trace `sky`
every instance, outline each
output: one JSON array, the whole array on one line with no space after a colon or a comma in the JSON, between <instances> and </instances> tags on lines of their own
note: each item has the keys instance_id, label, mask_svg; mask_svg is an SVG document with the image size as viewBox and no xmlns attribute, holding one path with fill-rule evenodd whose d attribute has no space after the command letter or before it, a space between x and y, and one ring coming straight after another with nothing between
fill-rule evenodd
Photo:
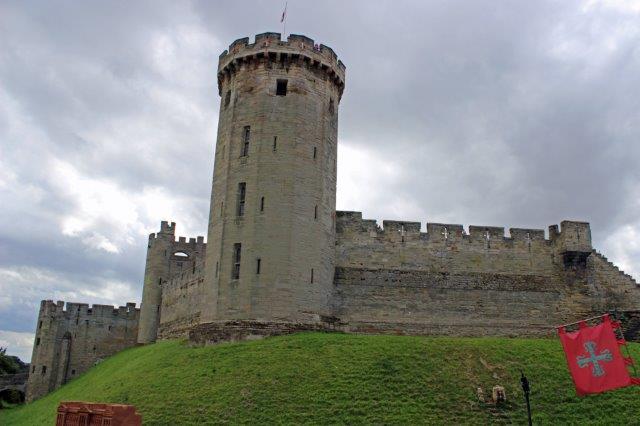
<instances>
[{"instance_id":1,"label":"sky","mask_svg":"<svg viewBox=\"0 0 640 426\"><path fill-rule=\"evenodd\" d=\"M286 33L303 34L333 48L346 66L346 87L340 107L337 209L362 211L365 218L432 222L546 228L565 219L590 221L594 246L625 271L640 279L640 24L640 1L455 1L334 1L290 0L287 9ZM282 32L283 1L0 1L0 346L28 361L41 299L120 305L140 300L148 233L158 231L161 220L176 221L179 236L206 235L219 99L216 79L217 57L233 40L269 31Z\"/></svg>"}]
</instances>

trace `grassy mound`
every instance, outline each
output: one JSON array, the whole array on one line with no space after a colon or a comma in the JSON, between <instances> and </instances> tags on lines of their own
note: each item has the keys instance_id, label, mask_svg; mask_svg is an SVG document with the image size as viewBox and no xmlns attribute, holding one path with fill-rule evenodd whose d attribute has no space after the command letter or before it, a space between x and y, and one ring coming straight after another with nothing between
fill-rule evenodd
<instances>
[{"instance_id":1,"label":"grassy mound","mask_svg":"<svg viewBox=\"0 0 640 426\"><path fill-rule=\"evenodd\" d=\"M555 340L484 338L437 338L307 333L256 341L189 349L183 342L171 341L126 350L105 361L55 392L31 404L0 412L0 424L53 424L58 403L64 400L79 400L135 404L147 424L233 423L394 424L476 424L507 423L526 424L525 409L519 382L519 370L524 368L531 382L534 424L629 424L637 420L640 409L640 388L627 388L605 394L576 398L559 342ZM487 396L495 384L505 385L508 402L502 409L478 403L475 390L481 386ZM640 361L640 344L631 345L634 357Z\"/></svg>"}]
</instances>

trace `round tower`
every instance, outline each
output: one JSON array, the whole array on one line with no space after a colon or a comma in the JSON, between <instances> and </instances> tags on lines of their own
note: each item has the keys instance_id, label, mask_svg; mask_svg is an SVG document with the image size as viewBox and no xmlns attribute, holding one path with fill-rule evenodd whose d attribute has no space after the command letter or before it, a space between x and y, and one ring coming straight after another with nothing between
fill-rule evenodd
<instances>
[{"instance_id":1,"label":"round tower","mask_svg":"<svg viewBox=\"0 0 640 426\"><path fill-rule=\"evenodd\" d=\"M221 98L209 220L205 280L206 301L202 316L203 321L234 320L317 322L321 316L330 314L329 300L333 283L335 248L335 219L338 107L344 87L345 68L332 49L304 36L292 35L282 42L278 33L265 33L256 36L252 45L247 37L236 41L219 58L218 87Z\"/></svg>"}]
</instances>

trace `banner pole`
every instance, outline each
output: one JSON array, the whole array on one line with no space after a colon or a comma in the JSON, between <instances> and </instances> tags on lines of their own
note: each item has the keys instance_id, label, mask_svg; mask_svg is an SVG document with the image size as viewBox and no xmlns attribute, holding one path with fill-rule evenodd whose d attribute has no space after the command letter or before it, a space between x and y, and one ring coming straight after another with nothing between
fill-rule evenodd
<instances>
[{"instance_id":1,"label":"banner pole","mask_svg":"<svg viewBox=\"0 0 640 426\"><path fill-rule=\"evenodd\" d=\"M597 316L584 319L584 320L574 322L565 324L558 326L554 327L557 329L564 327L566 327L577 324L581 322L584 322L592 320L601 318L608 314L603 314L598 316Z\"/></svg>"},{"instance_id":2,"label":"banner pole","mask_svg":"<svg viewBox=\"0 0 640 426\"><path fill-rule=\"evenodd\" d=\"M529 382L527 378L524 374L522 370L521 371L521 383L527 407L528 421L529 426L532 426L532 421L530 403L529 394L530 396L530 389Z\"/></svg>"},{"instance_id":3,"label":"banner pole","mask_svg":"<svg viewBox=\"0 0 640 426\"><path fill-rule=\"evenodd\" d=\"M619 325L618 329L621 337L624 342L621 346L625 347L626 357L633 360L625 338L624 333L622 326L622 323L616 318L617 321ZM633 362L629 365L631 365L633 371L633 375L634 377L638 377L636 368L635 363L636 362Z\"/></svg>"}]
</instances>

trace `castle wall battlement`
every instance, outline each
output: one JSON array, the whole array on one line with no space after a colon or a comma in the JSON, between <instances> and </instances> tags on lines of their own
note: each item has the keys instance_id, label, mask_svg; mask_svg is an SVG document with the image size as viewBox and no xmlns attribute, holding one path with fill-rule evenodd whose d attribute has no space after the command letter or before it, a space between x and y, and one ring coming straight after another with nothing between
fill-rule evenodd
<instances>
[{"instance_id":1,"label":"castle wall battlement","mask_svg":"<svg viewBox=\"0 0 640 426\"><path fill-rule=\"evenodd\" d=\"M313 68L323 73L328 79L333 80L338 87L341 97L344 88L345 74L345 67L331 48L322 44L318 45L311 39L305 36L291 34L286 41L281 40L281 33L268 32L256 35L254 43L249 43L249 37L236 40L219 56L218 76L219 94L222 94L222 82L241 67L262 64L270 66L276 62L287 68L293 65L304 66L308 68Z\"/></svg>"},{"instance_id":2,"label":"castle wall battlement","mask_svg":"<svg viewBox=\"0 0 640 426\"><path fill-rule=\"evenodd\" d=\"M476 335L549 335L553 333L553 325L570 322L614 309L633 310L640 305L640 288L635 281L592 248L590 228L588 222L566 221L549 227L549 238L542 229L511 228L507 237L504 227L470 226L468 234L460 224L426 223L427 233L420 232L421 222L391 221L385 219L381 228L375 220L363 219L361 212L336 212L336 266L334 302L334 315L340 319L347 331L419 334Z\"/></svg>"},{"instance_id":3,"label":"castle wall battlement","mask_svg":"<svg viewBox=\"0 0 640 426\"><path fill-rule=\"evenodd\" d=\"M135 302L130 302L123 306L116 307L109 305L95 304L91 305L84 303L67 302L61 301L54 302L51 300L43 300L41 303L41 313L49 317L56 318L63 318L68 319L82 317L91 317L95 319L101 318L110 319L114 318L129 319L137 318L139 314L139 308L137 308Z\"/></svg>"},{"instance_id":4,"label":"castle wall battlement","mask_svg":"<svg viewBox=\"0 0 640 426\"><path fill-rule=\"evenodd\" d=\"M431 242L464 242L485 246L495 243L508 248L511 243L523 243L550 246L556 243L561 250L573 250L589 252L592 250L591 243L590 227L588 222L568 221L561 222L561 228L556 225L549 226L549 238L545 238L545 233L544 229L524 228L509 228L509 235L505 235L505 227L469 225L469 232L465 232L464 226L460 224L426 223L426 232L421 232L421 222L390 220L383 220L383 227L379 226L376 220L362 219L362 212L346 211L336 211L336 230L338 239L342 238L346 239L365 240L373 238L391 242L402 242L421 241L426 243Z\"/></svg>"}]
</instances>

